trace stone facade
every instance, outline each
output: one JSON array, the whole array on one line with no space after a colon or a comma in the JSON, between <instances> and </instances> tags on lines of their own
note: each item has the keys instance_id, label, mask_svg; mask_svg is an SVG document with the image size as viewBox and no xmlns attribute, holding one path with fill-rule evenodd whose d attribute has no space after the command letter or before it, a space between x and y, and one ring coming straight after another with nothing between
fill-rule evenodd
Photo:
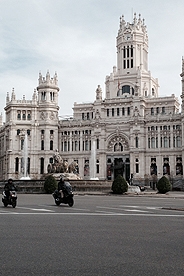
<instances>
[{"instance_id":1,"label":"stone facade","mask_svg":"<svg viewBox=\"0 0 184 276\"><path fill-rule=\"evenodd\" d=\"M183 179L183 169L184 151L183 138L184 104L179 112L180 104L174 94L166 97L159 97L158 91L159 87L158 80L152 77L148 67L148 40L147 29L141 16L137 18L135 13L132 23L125 22L123 15L120 19L120 24L116 41L117 51L117 66L113 67L112 73L105 78L106 95L103 99L101 86L97 85L95 102L89 103L74 103L73 110L73 117L59 120L58 115L58 95L59 91L56 74L51 79L48 71L45 79L40 73L37 90L33 94L32 100L17 100L13 90L10 98L7 94L6 107L6 121L2 125L0 129L0 179L11 177L18 180L23 172L22 157L22 150L26 132L28 139L28 173L31 178L39 179L46 173L48 164L53 162L53 155L56 149L69 164L74 161L78 162L79 174L83 179L90 179L90 172L92 151L95 152L95 173L97 178L101 180L113 180L118 174L122 174L129 181L132 177L135 184L145 180L160 178L164 173L175 179ZM182 61L182 94L180 98L184 99L184 61ZM95 142L95 150L91 148Z\"/></svg>"}]
</instances>

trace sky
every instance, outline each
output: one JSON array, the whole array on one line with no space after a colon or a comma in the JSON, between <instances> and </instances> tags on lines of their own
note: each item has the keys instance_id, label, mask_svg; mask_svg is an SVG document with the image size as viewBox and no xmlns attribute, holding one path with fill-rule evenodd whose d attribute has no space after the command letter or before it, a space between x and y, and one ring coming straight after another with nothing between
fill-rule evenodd
<instances>
[{"instance_id":1,"label":"sky","mask_svg":"<svg viewBox=\"0 0 184 276\"><path fill-rule=\"evenodd\" d=\"M180 100L181 90L181 67L184 54L184 0L178 0L74 0L0 0L0 110L3 114L3 122L7 91L11 94L13 87L18 101L25 95L25 100L31 100L34 90L38 85L39 71L44 77L49 70L51 77L58 74L60 116L72 115L74 103L91 102L95 101L95 92L98 85L102 88L104 99L105 97L105 77L111 73L116 62L116 38L119 27L119 19L123 14L126 21L132 22L134 12L144 18L148 33L149 41L149 69L153 77L159 80L159 96L169 96L174 93Z\"/></svg>"}]
</instances>

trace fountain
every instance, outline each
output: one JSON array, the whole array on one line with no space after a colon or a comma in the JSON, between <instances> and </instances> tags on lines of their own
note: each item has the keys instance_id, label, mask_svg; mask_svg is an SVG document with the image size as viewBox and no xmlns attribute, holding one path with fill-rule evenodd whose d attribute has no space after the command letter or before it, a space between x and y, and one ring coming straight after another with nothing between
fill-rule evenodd
<instances>
[{"instance_id":1,"label":"fountain","mask_svg":"<svg viewBox=\"0 0 184 276\"><path fill-rule=\"evenodd\" d=\"M28 143L27 134L25 134L25 136L23 148L23 176L19 179L22 180L30 180L30 177L28 175Z\"/></svg>"},{"instance_id":2,"label":"fountain","mask_svg":"<svg viewBox=\"0 0 184 276\"><path fill-rule=\"evenodd\" d=\"M99 180L98 176L97 178L96 175L96 145L95 141L93 141L91 151L91 155L89 163L90 167L90 180Z\"/></svg>"},{"instance_id":3,"label":"fountain","mask_svg":"<svg viewBox=\"0 0 184 276\"><path fill-rule=\"evenodd\" d=\"M75 161L69 164L67 161L62 158L58 151L58 149L56 149L54 154L53 156L53 160L54 162L48 164L47 168L47 172L54 175L56 179L60 179L61 176L69 180L77 180L81 179L77 171L78 171L78 163Z\"/></svg>"}]
</instances>

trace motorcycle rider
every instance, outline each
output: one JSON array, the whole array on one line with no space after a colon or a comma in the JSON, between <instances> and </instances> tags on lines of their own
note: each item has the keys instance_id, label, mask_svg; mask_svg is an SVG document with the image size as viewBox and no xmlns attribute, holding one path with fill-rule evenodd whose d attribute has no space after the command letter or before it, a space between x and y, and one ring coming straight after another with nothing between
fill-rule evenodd
<instances>
[{"instance_id":1,"label":"motorcycle rider","mask_svg":"<svg viewBox=\"0 0 184 276\"><path fill-rule=\"evenodd\" d=\"M13 179L11 177L9 180L8 178L8 183L5 184L4 188L7 199L9 199L10 193L10 191L15 190L16 190L16 189L13 183Z\"/></svg>"},{"instance_id":2,"label":"motorcycle rider","mask_svg":"<svg viewBox=\"0 0 184 276\"><path fill-rule=\"evenodd\" d=\"M61 195L61 198L65 197L64 196L63 189L65 184L64 177L61 177L60 181L58 183L58 191Z\"/></svg>"}]
</instances>

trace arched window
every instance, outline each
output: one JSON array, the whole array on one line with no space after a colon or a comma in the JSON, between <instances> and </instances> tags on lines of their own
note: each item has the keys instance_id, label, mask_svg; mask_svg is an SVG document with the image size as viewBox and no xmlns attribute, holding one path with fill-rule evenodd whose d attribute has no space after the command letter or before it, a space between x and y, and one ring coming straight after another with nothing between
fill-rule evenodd
<instances>
[{"instance_id":1,"label":"arched window","mask_svg":"<svg viewBox=\"0 0 184 276\"><path fill-rule=\"evenodd\" d=\"M164 137L164 148L167 148L168 146L168 138L166 137Z\"/></svg>"},{"instance_id":2,"label":"arched window","mask_svg":"<svg viewBox=\"0 0 184 276\"><path fill-rule=\"evenodd\" d=\"M116 143L114 146L114 150L115 152L119 151L123 151L123 147L121 143Z\"/></svg>"},{"instance_id":3,"label":"arched window","mask_svg":"<svg viewBox=\"0 0 184 276\"><path fill-rule=\"evenodd\" d=\"M153 136L151 139L151 148L155 148L155 138Z\"/></svg>"},{"instance_id":4,"label":"arched window","mask_svg":"<svg viewBox=\"0 0 184 276\"><path fill-rule=\"evenodd\" d=\"M51 163L52 165L53 161L53 157L52 157L50 158L49 159L49 163Z\"/></svg>"},{"instance_id":5,"label":"arched window","mask_svg":"<svg viewBox=\"0 0 184 276\"><path fill-rule=\"evenodd\" d=\"M64 144L64 151L67 151L67 141L65 141Z\"/></svg>"},{"instance_id":6,"label":"arched window","mask_svg":"<svg viewBox=\"0 0 184 276\"><path fill-rule=\"evenodd\" d=\"M130 86L129 85L125 85L123 86L122 87L122 94L126 93L130 94Z\"/></svg>"},{"instance_id":7,"label":"arched window","mask_svg":"<svg viewBox=\"0 0 184 276\"><path fill-rule=\"evenodd\" d=\"M85 151L88 151L88 148L89 144L87 139L85 142Z\"/></svg>"},{"instance_id":8,"label":"arched window","mask_svg":"<svg viewBox=\"0 0 184 276\"><path fill-rule=\"evenodd\" d=\"M178 136L176 138L176 147L181 147L181 138L182 137Z\"/></svg>"}]
</instances>

